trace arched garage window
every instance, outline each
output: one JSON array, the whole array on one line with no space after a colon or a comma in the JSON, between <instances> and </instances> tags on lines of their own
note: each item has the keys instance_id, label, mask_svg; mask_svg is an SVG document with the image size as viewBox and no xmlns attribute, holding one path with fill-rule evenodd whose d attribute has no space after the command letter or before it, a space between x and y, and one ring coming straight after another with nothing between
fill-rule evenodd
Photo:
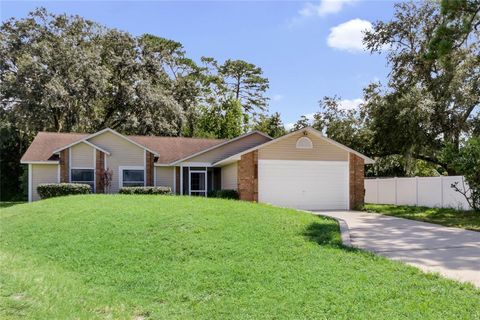
<instances>
[{"instance_id":1,"label":"arched garage window","mask_svg":"<svg viewBox=\"0 0 480 320\"><path fill-rule=\"evenodd\" d=\"M301 149L311 149L313 148L313 144L311 140L307 137L302 137L298 139L296 143L296 148Z\"/></svg>"}]
</instances>

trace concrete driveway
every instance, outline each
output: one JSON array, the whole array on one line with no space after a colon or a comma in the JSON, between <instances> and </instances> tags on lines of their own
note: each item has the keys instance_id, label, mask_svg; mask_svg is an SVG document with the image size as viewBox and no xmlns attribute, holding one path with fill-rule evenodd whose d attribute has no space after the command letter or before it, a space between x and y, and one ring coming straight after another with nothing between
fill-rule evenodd
<instances>
[{"instance_id":1,"label":"concrete driveway","mask_svg":"<svg viewBox=\"0 0 480 320\"><path fill-rule=\"evenodd\" d=\"M339 219L343 227L342 238L348 240L349 235L352 246L368 250L395 260L399 260L429 272L437 272L448 278L471 283L480 288L480 232L471 231L455 228L445 227L433 224L370 213L351 211L314 211L314 213Z\"/></svg>"}]
</instances>

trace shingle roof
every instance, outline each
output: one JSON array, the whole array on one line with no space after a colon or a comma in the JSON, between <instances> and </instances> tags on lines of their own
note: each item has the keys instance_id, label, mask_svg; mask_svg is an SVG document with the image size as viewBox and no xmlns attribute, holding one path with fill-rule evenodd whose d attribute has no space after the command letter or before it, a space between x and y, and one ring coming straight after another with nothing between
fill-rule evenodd
<instances>
[{"instance_id":1,"label":"shingle roof","mask_svg":"<svg viewBox=\"0 0 480 320\"><path fill-rule=\"evenodd\" d=\"M154 151L158 152L160 156L157 163L162 164L166 164L182 158L226 141L219 139L191 138L179 137L145 136L131 136L125 135L130 139ZM54 151L89 136L90 134L70 133L39 132L21 159L22 162L47 161L53 156Z\"/></svg>"},{"instance_id":2,"label":"shingle roof","mask_svg":"<svg viewBox=\"0 0 480 320\"><path fill-rule=\"evenodd\" d=\"M52 156L53 151L62 147L69 144L82 139L89 134L71 133L40 132L39 132L27 150L24 154L21 159L22 162L39 161L48 161Z\"/></svg>"},{"instance_id":3,"label":"shingle roof","mask_svg":"<svg viewBox=\"0 0 480 320\"><path fill-rule=\"evenodd\" d=\"M190 155L219 144L226 140L216 139L193 138L177 137L145 136L127 136L132 140L142 145L159 153L159 158L157 163L164 164L170 163L176 160L186 157Z\"/></svg>"}]
</instances>

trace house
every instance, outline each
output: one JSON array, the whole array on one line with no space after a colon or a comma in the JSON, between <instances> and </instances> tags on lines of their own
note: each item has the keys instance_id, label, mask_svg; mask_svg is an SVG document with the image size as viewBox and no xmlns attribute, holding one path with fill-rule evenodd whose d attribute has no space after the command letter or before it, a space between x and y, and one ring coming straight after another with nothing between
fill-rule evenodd
<instances>
[{"instance_id":1,"label":"house","mask_svg":"<svg viewBox=\"0 0 480 320\"><path fill-rule=\"evenodd\" d=\"M93 192L105 193L100 178L105 169L110 169L113 173L111 186L107 192L115 193L123 186L169 186L175 194L186 195L206 196L208 191L216 189L236 189L241 199L303 209L350 209L364 203L364 164L373 164L373 160L345 146L326 137L313 128L308 127L274 139L258 131L254 131L229 140L195 138L123 135L109 128L90 134L39 132L20 162L28 165L29 202L40 199L35 188L42 183L74 182L91 184Z\"/></svg>"}]
</instances>

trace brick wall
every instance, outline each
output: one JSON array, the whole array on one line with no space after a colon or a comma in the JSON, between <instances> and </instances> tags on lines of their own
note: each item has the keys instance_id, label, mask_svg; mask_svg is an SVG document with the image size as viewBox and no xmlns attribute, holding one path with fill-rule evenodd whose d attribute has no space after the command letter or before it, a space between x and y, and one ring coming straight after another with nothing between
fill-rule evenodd
<instances>
[{"instance_id":1,"label":"brick wall","mask_svg":"<svg viewBox=\"0 0 480 320\"><path fill-rule=\"evenodd\" d=\"M146 169L146 186L153 186L154 184L154 174L153 169L154 171L154 156L151 152L147 151L146 152L146 165L145 163Z\"/></svg>"},{"instance_id":2,"label":"brick wall","mask_svg":"<svg viewBox=\"0 0 480 320\"><path fill-rule=\"evenodd\" d=\"M364 160L358 156L352 153L349 154L349 159L350 191L349 199L350 203L350 209L355 209L364 205L364 198L365 194L364 183Z\"/></svg>"},{"instance_id":3,"label":"brick wall","mask_svg":"<svg viewBox=\"0 0 480 320\"><path fill-rule=\"evenodd\" d=\"M253 151L241 156L241 159L238 164L238 188L239 196L241 200L250 201L258 201L258 151Z\"/></svg>"},{"instance_id":4,"label":"brick wall","mask_svg":"<svg viewBox=\"0 0 480 320\"><path fill-rule=\"evenodd\" d=\"M96 170L95 174L96 176L96 193L104 193L105 191L103 176L105 168L104 166L105 164L105 153L101 151L97 150L96 151L96 164L95 162Z\"/></svg>"},{"instance_id":5,"label":"brick wall","mask_svg":"<svg viewBox=\"0 0 480 320\"><path fill-rule=\"evenodd\" d=\"M69 181L69 152L70 150L68 148L61 151L60 152L60 157L59 161L60 165L60 182L64 183L68 183Z\"/></svg>"}]
</instances>

